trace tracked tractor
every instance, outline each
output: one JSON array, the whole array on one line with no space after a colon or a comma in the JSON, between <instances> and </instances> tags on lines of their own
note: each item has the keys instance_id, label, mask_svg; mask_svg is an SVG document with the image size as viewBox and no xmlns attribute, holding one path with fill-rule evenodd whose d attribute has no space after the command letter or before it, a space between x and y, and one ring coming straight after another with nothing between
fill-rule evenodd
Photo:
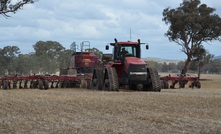
<instances>
[{"instance_id":1,"label":"tracked tractor","mask_svg":"<svg viewBox=\"0 0 221 134\"><path fill-rule=\"evenodd\" d=\"M113 39L116 41L114 43L110 43L106 46L106 50L108 50L110 45L111 46L113 47L113 55L112 62L109 62L102 67L94 69L92 78L91 83L91 87L95 89L100 90L119 91L119 89L124 88L129 88L130 90L149 91L153 91L160 92L161 90L161 85L160 78L158 74L158 71L154 68L148 67L146 63L142 58L141 60L141 45L145 45L146 49L150 48L147 44L143 43L140 42L139 38L137 42L126 41L128 42L118 42L117 39Z\"/></svg>"}]
</instances>

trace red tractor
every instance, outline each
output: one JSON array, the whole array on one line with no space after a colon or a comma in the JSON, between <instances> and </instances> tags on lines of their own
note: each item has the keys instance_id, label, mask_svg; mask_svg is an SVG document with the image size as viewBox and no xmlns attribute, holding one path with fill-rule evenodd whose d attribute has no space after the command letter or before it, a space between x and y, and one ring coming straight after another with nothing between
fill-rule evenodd
<instances>
[{"instance_id":1,"label":"red tractor","mask_svg":"<svg viewBox=\"0 0 221 134\"><path fill-rule=\"evenodd\" d=\"M91 83L91 87L99 90L118 91L119 89L120 88L129 87L130 90L149 91L153 91L160 92L161 90L161 83L160 78L156 69L148 67L144 60L141 59L141 45L146 43L141 43L139 38L137 42L130 42L132 41L124 42L118 42L116 38L114 43L110 43L111 46L113 46L113 56L112 61L104 65L104 67L94 69L92 78ZM109 50L109 45L107 45L105 50ZM148 49L149 48L147 44L146 45L146 49Z\"/></svg>"}]
</instances>

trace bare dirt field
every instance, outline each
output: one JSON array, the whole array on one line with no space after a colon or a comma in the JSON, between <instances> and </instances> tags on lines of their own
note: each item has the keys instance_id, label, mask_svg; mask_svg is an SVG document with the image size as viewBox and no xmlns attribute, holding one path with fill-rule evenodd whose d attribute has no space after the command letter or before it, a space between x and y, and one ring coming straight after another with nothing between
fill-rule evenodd
<instances>
[{"instance_id":1,"label":"bare dirt field","mask_svg":"<svg viewBox=\"0 0 221 134\"><path fill-rule=\"evenodd\" d=\"M107 133L168 133L217 133L217 134L221 133L221 75L205 75L204 77L211 80L206 81L202 81L202 89L164 89L160 92L148 92L122 91L118 92L96 91L84 89L51 89L47 90L29 89L20 89L6 90L0 89L0 133L29 133L33 134L38 133L76 133L83 134L88 133L92 134Z\"/></svg>"}]
</instances>

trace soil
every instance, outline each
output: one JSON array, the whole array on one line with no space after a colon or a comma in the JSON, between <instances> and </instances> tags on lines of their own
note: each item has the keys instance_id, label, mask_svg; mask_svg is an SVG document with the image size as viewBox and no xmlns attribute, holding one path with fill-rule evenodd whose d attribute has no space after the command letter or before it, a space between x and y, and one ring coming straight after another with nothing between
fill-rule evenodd
<instances>
[{"instance_id":1,"label":"soil","mask_svg":"<svg viewBox=\"0 0 221 134\"><path fill-rule=\"evenodd\" d=\"M156 133L221 133L221 88L203 88L201 89L164 89L160 92L146 92L124 91L116 92L98 91L83 89L51 89L47 90L29 89L16 89L6 90L0 89L0 133L14 133L18 134L22 133L69 133L76 133L83 134L88 133L92 134L107 133Z\"/></svg>"}]
</instances>

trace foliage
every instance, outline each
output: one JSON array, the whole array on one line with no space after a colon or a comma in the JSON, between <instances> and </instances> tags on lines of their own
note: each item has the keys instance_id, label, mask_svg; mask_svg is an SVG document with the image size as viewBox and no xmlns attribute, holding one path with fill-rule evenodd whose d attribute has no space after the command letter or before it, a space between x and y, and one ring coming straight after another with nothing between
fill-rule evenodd
<instances>
[{"instance_id":1,"label":"foliage","mask_svg":"<svg viewBox=\"0 0 221 134\"><path fill-rule=\"evenodd\" d=\"M158 71L163 72L167 72L175 70L179 71L178 70L177 68L178 68L176 63L172 63L171 61L171 63L167 63L165 62L161 63L154 61L146 61L146 62L149 67L153 67L157 69Z\"/></svg>"},{"instance_id":2,"label":"foliage","mask_svg":"<svg viewBox=\"0 0 221 134\"><path fill-rule=\"evenodd\" d=\"M198 49L196 49L193 53L193 57L195 57L195 59L190 63L192 63L190 67L190 69L194 70L198 70L198 76L199 78L201 73L201 69L202 69L205 64L206 66L206 64L211 62L213 57L215 57L207 51L201 44L200 46L199 44Z\"/></svg>"},{"instance_id":3,"label":"foliage","mask_svg":"<svg viewBox=\"0 0 221 134\"><path fill-rule=\"evenodd\" d=\"M16 46L7 46L2 49L0 48L0 73L3 74L7 72L8 71L12 71L14 70L14 66L16 66L13 61L16 60L17 57L20 52L19 50L21 50Z\"/></svg>"},{"instance_id":4,"label":"foliage","mask_svg":"<svg viewBox=\"0 0 221 134\"><path fill-rule=\"evenodd\" d=\"M221 59L217 60L213 60L213 55L207 53L204 58L200 60L200 66L198 60L193 60L189 70L189 72L200 73L198 72L200 68L200 71L202 73L213 73L220 74L221 72ZM181 61L177 63L172 63L174 62L168 63L164 62L162 63L154 61L146 61L148 65L148 66L156 68L160 72L177 72L177 73L181 71L185 63L184 61Z\"/></svg>"},{"instance_id":5,"label":"foliage","mask_svg":"<svg viewBox=\"0 0 221 134\"><path fill-rule=\"evenodd\" d=\"M168 30L166 34L165 34L169 39L169 40L174 42L181 46L181 51L185 53L187 55L187 59L183 68L183 73L187 72L191 64L191 62L200 48L203 42L206 42L214 40L221 40L221 19L218 15L214 13L215 9L207 6L206 4L201 4L200 0L183 0L183 3L180 4L180 7L173 9L168 8L164 9L163 14L163 20L166 24L170 25Z\"/></svg>"},{"instance_id":6,"label":"foliage","mask_svg":"<svg viewBox=\"0 0 221 134\"><path fill-rule=\"evenodd\" d=\"M90 48L90 49L91 50L87 49L84 51L89 51L94 53L94 54L98 56L98 59L102 59L103 52L99 50L98 49L93 47L94 48Z\"/></svg>"},{"instance_id":7,"label":"foliage","mask_svg":"<svg viewBox=\"0 0 221 134\"><path fill-rule=\"evenodd\" d=\"M69 67L70 60L72 53L72 51L68 49L69 50L65 50L61 51L61 52L58 58L59 64L59 68L65 68Z\"/></svg>"},{"instance_id":8,"label":"foliage","mask_svg":"<svg viewBox=\"0 0 221 134\"><path fill-rule=\"evenodd\" d=\"M207 71L210 73L216 74L220 74L221 72L221 59L217 60L215 60L211 62L210 67L210 69L209 67Z\"/></svg>"},{"instance_id":9,"label":"foliage","mask_svg":"<svg viewBox=\"0 0 221 134\"><path fill-rule=\"evenodd\" d=\"M60 52L64 50L65 49L59 42L53 41L45 41L47 42L42 41L38 41L34 46L33 44L33 47L35 51L36 56L38 57L42 55L47 54L47 55L49 59L54 59L55 57L55 59L59 57Z\"/></svg>"},{"instance_id":10,"label":"foliage","mask_svg":"<svg viewBox=\"0 0 221 134\"><path fill-rule=\"evenodd\" d=\"M31 4L37 1L35 0L20 0L16 2L15 2L12 0L1 0L0 3L0 14L1 14L6 17L10 17L8 14L8 13L13 12L13 13L17 12L17 10L21 9L24 5L29 4Z\"/></svg>"},{"instance_id":11,"label":"foliage","mask_svg":"<svg viewBox=\"0 0 221 134\"><path fill-rule=\"evenodd\" d=\"M30 54L19 54L15 61L13 62L15 63L14 70L11 71L14 71L13 74L19 74L21 75L28 74L32 73L32 70L35 69L35 64L34 60L35 61L33 56Z\"/></svg>"},{"instance_id":12,"label":"foliage","mask_svg":"<svg viewBox=\"0 0 221 134\"><path fill-rule=\"evenodd\" d=\"M70 59L72 54L73 54L71 50L70 49L66 49L59 43L55 41L38 41L33 46L35 51L28 54L21 54L20 49L16 46L5 46L4 48L0 48L0 75L4 75L8 70L8 73L12 75L12 74L27 75L35 73L55 73L61 68L65 68L69 67ZM204 73L221 73L221 60L210 60L213 56L207 53L204 53L204 55L201 55L200 62L201 72ZM163 72L170 72L175 70L176 72L180 71L185 63L184 61L181 61L177 63L166 63L168 62L161 63L154 61L146 61L148 65L148 66L157 68L158 71ZM198 69L198 67L199 59L195 58L192 62L191 70L197 73ZM97 54L103 53L96 48L92 48L92 52L97 52Z\"/></svg>"},{"instance_id":13,"label":"foliage","mask_svg":"<svg viewBox=\"0 0 221 134\"><path fill-rule=\"evenodd\" d=\"M156 68L156 69L161 71L162 69L162 64L160 64L157 62L150 60L152 61L146 61L146 62L149 67L153 67Z\"/></svg>"},{"instance_id":14,"label":"foliage","mask_svg":"<svg viewBox=\"0 0 221 134\"><path fill-rule=\"evenodd\" d=\"M38 62L36 66L38 66L39 70L35 70L42 72L42 71L50 73L55 72L58 67L59 69L60 63L60 59L62 58L59 58L62 52L63 53L65 49L60 43L59 43L55 41L45 41L47 42L42 41L38 41L35 45L33 45L35 52L35 57ZM69 56L70 58L70 55Z\"/></svg>"},{"instance_id":15,"label":"foliage","mask_svg":"<svg viewBox=\"0 0 221 134\"><path fill-rule=\"evenodd\" d=\"M35 45L33 45L35 52L34 52L27 54L20 54L20 49L16 46L7 46L2 49L0 49L0 62L1 66L0 67L0 75L4 75L7 70L10 74L14 74L16 73L21 75L22 74L27 75L31 73L40 73L38 72L45 73L55 73L63 64L66 68L67 67L67 63L69 63L69 61L71 54L70 50L65 50L65 49L60 43L51 41L45 41L47 42L42 41L38 41Z\"/></svg>"}]
</instances>

